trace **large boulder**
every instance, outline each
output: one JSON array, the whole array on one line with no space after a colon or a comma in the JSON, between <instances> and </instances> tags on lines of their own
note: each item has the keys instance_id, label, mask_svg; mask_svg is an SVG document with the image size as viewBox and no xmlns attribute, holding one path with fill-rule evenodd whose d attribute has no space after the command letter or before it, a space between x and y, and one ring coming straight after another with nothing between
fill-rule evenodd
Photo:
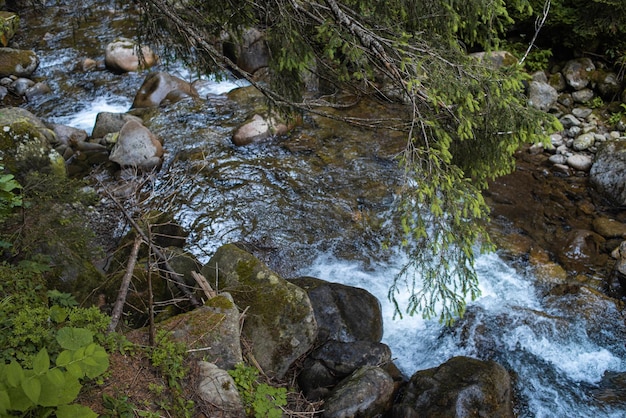
<instances>
[{"instance_id":1,"label":"large boulder","mask_svg":"<svg viewBox=\"0 0 626 418\"><path fill-rule=\"evenodd\" d=\"M237 305L246 312L243 328L243 337L250 342L252 353L263 371L270 376L282 378L293 363L301 356L312 348L317 335L317 325L311 303L305 291L280 277L254 256L233 244L226 244L219 249L201 271L210 283L217 283L219 288L231 293Z\"/></svg>"},{"instance_id":2,"label":"large boulder","mask_svg":"<svg viewBox=\"0 0 626 418\"><path fill-rule=\"evenodd\" d=\"M486 417L513 418L512 395L511 379L507 371L500 365L492 361L483 361L467 357L454 357L438 367L416 372L411 378L400 400L393 408L393 417L432 417L463 418Z\"/></svg>"},{"instance_id":3,"label":"large boulder","mask_svg":"<svg viewBox=\"0 0 626 418\"><path fill-rule=\"evenodd\" d=\"M106 68L113 72L120 73L136 71L140 69L150 68L157 63L158 58L154 52L146 45L140 47L135 41L127 38L117 38L106 46L105 53L105 64Z\"/></svg>"},{"instance_id":4,"label":"large boulder","mask_svg":"<svg viewBox=\"0 0 626 418\"><path fill-rule=\"evenodd\" d=\"M326 418L365 417L375 417L382 416L390 409L394 390L394 382L390 375L381 368L373 366L361 367L340 383L324 403L324 410L321 417Z\"/></svg>"},{"instance_id":5,"label":"large boulder","mask_svg":"<svg viewBox=\"0 0 626 418\"><path fill-rule=\"evenodd\" d=\"M28 77L36 70L39 65L39 59L33 50L21 50L10 48L0 48L0 77L4 77L12 75L19 77Z\"/></svg>"},{"instance_id":6,"label":"large boulder","mask_svg":"<svg viewBox=\"0 0 626 418\"><path fill-rule=\"evenodd\" d=\"M66 175L65 161L62 156L52 148L51 143L56 143L56 136L52 130L48 129L40 119L25 109L13 107L0 108L0 161L12 173L21 174L34 170L43 171L62 176Z\"/></svg>"},{"instance_id":7,"label":"large boulder","mask_svg":"<svg viewBox=\"0 0 626 418\"><path fill-rule=\"evenodd\" d=\"M380 342L383 334L383 325L380 301L366 290L337 283L328 282L320 279L309 277L304 277L289 280L306 291L313 306L319 329L318 341L332 340L342 342L366 341L375 342Z\"/></svg>"},{"instance_id":8,"label":"large boulder","mask_svg":"<svg viewBox=\"0 0 626 418\"><path fill-rule=\"evenodd\" d=\"M150 74L145 78L143 83L135 97L131 108L137 108L156 107L167 101L174 103L186 97L198 97L198 93L191 84L177 77L164 72L155 72Z\"/></svg>"},{"instance_id":9,"label":"large boulder","mask_svg":"<svg viewBox=\"0 0 626 418\"><path fill-rule=\"evenodd\" d=\"M595 161L590 171L590 180L592 185L610 201L617 206L626 206L626 141L615 140L601 143L596 154Z\"/></svg>"},{"instance_id":10,"label":"large boulder","mask_svg":"<svg viewBox=\"0 0 626 418\"><path fill-rule=\"evenodd\" d=\"M134 120L129 120L122 128L119 133L119 136L110 156L110 160L117 163L122 167L130 167L145 171L149 171L159 167L162 163L163 149L161 144L157 137L147 128L140 123Z\"/></svg>"}]
</instances>

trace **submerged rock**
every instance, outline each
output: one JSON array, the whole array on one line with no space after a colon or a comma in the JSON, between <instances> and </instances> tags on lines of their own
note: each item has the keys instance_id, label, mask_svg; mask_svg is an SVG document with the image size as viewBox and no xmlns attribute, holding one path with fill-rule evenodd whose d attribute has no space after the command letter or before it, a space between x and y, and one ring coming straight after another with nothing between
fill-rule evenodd
<instances>
[{"instance_id":1,"label":"submerged rock","mask_svg":"<svg viewBox=\"0 0 626 418\"><path fill-rule=\"evenodd\" d=\"M121 73L134 71L151 67L157 63L158 58L154 52L147 46L140 46L133 40L126 38L117 38L106 46L105 53L105 64L107 69L114 72Z\"/></svg>"}]
</instances>

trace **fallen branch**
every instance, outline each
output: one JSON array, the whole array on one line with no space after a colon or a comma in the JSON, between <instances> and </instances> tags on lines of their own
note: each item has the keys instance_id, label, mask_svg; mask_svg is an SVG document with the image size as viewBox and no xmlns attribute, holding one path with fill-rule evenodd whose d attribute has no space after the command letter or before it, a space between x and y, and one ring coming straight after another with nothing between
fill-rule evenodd
<instances>
[{"instance_id":1,"label":"fallen branch","mask_svg":"<svg viewBox=\"0 0 626 418\"><path fill-rule=\"evenodd\" d=\"M136 236L128 261L125 273L123 277L119 292L111 314L111 320L107 329L108 333L114 332L118 324L121 317L133 274L142 240L140 236Z\"/></svg>"}]
</instances>

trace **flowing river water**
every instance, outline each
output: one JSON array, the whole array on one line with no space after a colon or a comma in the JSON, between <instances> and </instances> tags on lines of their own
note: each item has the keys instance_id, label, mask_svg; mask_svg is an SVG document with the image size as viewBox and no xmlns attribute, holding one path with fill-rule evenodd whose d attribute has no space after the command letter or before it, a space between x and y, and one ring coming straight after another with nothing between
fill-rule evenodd
<instances>
[{"instance_id":1,"label":"flowing river water","mask_svg":"<svg viewBox=\"0 0 626 418\"><path fill-rule=\"evenodd\" d=\"M310 118L290 136L240 148L231 145L231 131L262 105L262 98L230 80L218 83L207 79L200 91L204 100L180 102L154 112L145 124L165 142L166 160L155 184L156 195L169 196L174 189L176 196L166 201L178 220L190 231L190 250L204 263L222 243L246 241L273 268L286 277L305 275L365 288L378 297L383 307L385 332L383 341L391 347L396 363L408 377L415 371L436 366L454 356L465 355L498 361L513 374L517 413L521 417L625 417L626 356L624 323L620 311L603 297L580 298L580 294L564 292L558 297L543 290L530 272L511 265L497 254L481 255L476 262L483 296L470 304L466 317L451 328L417 317L396 318L387 297L388 285L405 260L398 248L383 245L395 234L391 210L401 178L394 157L403 147L403 138L363 131L320 118ZM34 77L48 82L53 92L24 106L44 120L91 130L98 111L125 112L147 73L112 74L107 71L81 72L72 69L83 57L102 58L105 45L119 35L132 36L131 27L124 18L124 12L106 2L94 3L88 15L67 17L71 3L23 15L21 47L35 49L42 62ZM382 114L386 110L369 103L356 110L363 114ZM157 68L188 77L181 66Z\"/></svg>"}]
</instances>

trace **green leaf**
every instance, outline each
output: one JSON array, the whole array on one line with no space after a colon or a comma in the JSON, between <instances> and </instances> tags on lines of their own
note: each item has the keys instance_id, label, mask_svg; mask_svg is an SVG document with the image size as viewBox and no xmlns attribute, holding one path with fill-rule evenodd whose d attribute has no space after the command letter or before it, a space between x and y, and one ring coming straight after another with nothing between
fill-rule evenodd
<instances>
[{"instance_id":1,"label":"green leaf","mask_svg":"<svg viewBox=\"0 0 626 418\"><path fill-rule=\"evenodd\" d=\"M35 404L38 404L39 398L41 391L41 383L38 376L31 376L33 377L23 379L21 383L21 387L27 397L31 401Z\"/></svg>"},{"instance_id":2,"label":"green leaf","mask_svg":"<svg viewBox=\"0 0 626 418\"><path fill-rule=\"evenodd\" d=\"M6 368L6 376L9 386L14 387L18 387L20 383L24 378L24 373L22 368L18 362L13 359L10 364Z\"/></svg>"},{"instance_id":3,"label":"green leaf","mask_svg":"<svg viewBox=\"0 0 626 418\"><path fill-rule=\"evenodd\" d=\"M68 404L74 401L78 395L82 386L78 378L73 376L69 373L64 373L64 381L62 385L56 385L54 376L46 374L41 377L42 388L39 400L39 405L49 407L56 407L56 406Z\"/></svg>"},{"instance_id":4,"label":"green leaf","mask_svg":"<svg viewBox=\"0 0 626 418\"><path fill-rule=\"evenodd\" d=\"M45 376L51 384L55 386L60 387L64 386L65 382L65 379L64 374L61 370L57 368L49 369Z\"/></svg>"},{"instance_id":5,"label":"green leaf","mask_svg":"<svg viewBox=\"0 0 626 418\"><path fill-rule=\"evenodd\" d=\"M73 404L71 405L62 405L57 408L56 413L57 418L96 418L99 416L89 408L82 405Z\"/></svg>"},{"instance_id":6,"label":"green leaf","mask_svg":"<svg viewBox=\"0 0 626 418\"><path fill-rule=\"evenodd\" d=\"M42 348L36 356L33 361L33 370L36 375L40 375L44 373L49 369L50 365L50 360L46 348Z\"/></svg>"},{"instance_id":7,"label":"green leaf","mask_svg":"<svg viewBox=\"0 0 626 418\"><path fill-rule=\"evenodd\" d=\"M81 328L68 327L64 327L58 331L56 339L63 349L73 350L77 350L82 347L84 347L93 342L93 333L87 329Z\"/></svg>"},{"instance_id":8,"label":"green leaf","mask_svg":"<svg viewBox=\"0 0 626 418\"><path fill-rule=\"evenodd\" d=\"M6 415L7 410L11 408L11 399L10 401L9 395L6 390L0 390L0 415L2 416Z\"/></svg>"},{"instance_id":9,"label":"green leaf","mask_svg":"<svg viewBox=\"0 0 626 418\"><path fill-rule=\"evenodd\" d=\"M56 365L60 367L64 367L71 362L72 362L73 358L73 352L69 350L66 350L61 352L58 356L56 360Z\"/></svg>"}]
</instances>

